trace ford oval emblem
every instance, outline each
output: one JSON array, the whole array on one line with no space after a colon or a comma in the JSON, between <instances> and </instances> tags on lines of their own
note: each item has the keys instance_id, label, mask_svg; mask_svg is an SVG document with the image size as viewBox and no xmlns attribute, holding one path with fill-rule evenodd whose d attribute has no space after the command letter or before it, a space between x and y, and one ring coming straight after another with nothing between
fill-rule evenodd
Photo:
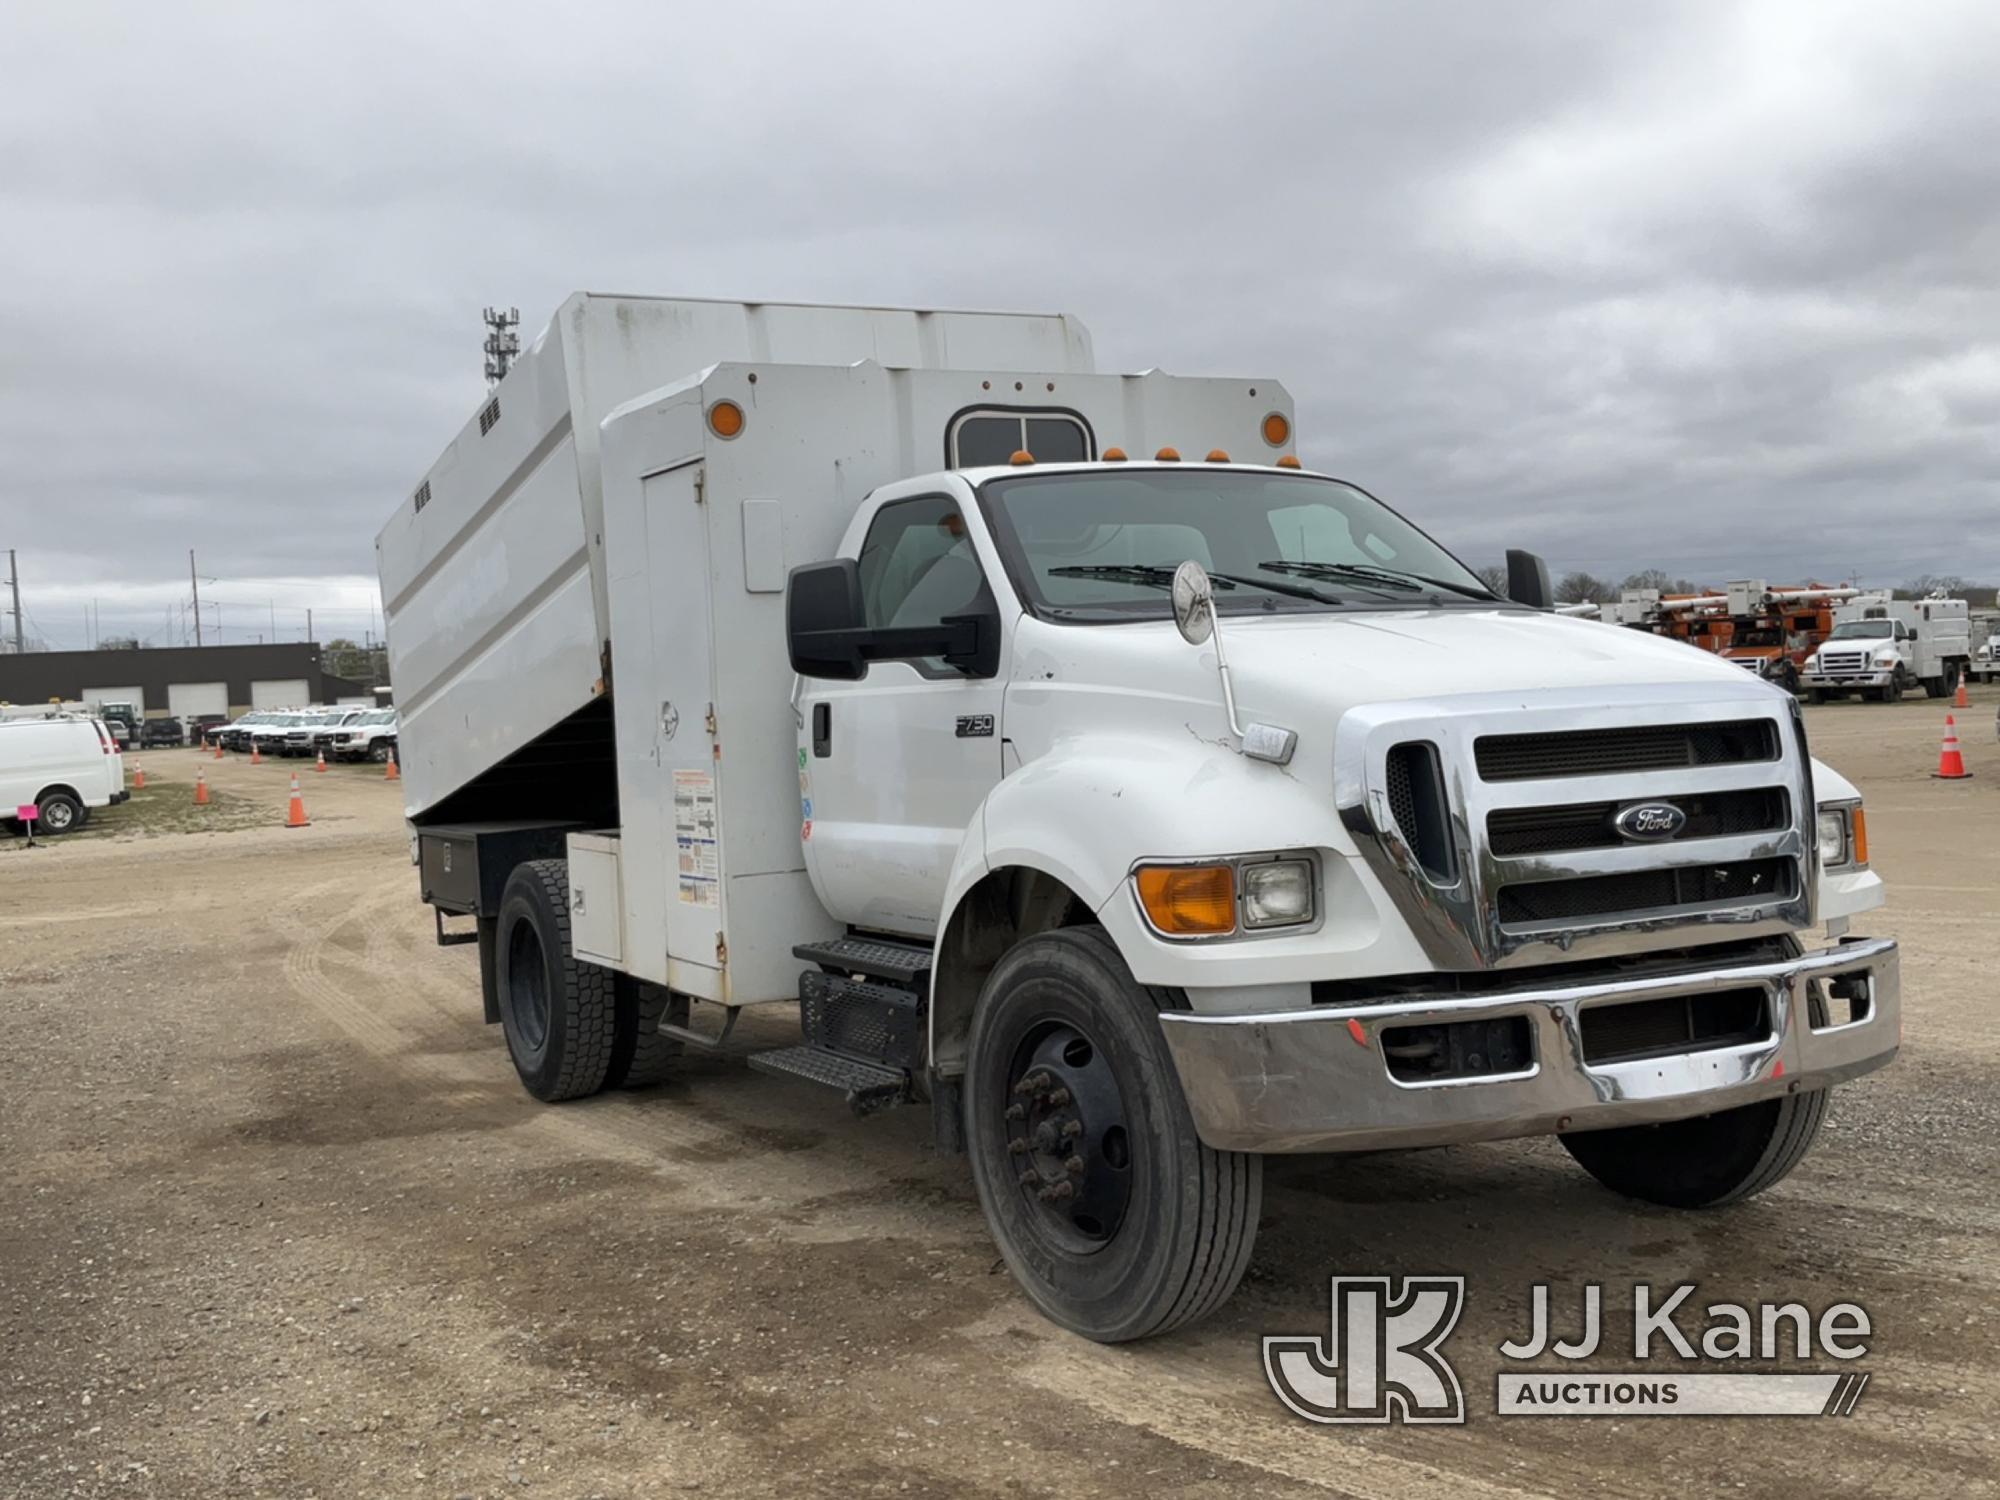
<instances>
[{"instance_id":1,"label":"ford oval emblem","mask_svg":"<svg viewBox=\"0 0 2000 1500\"><path fill-rule=\"evenodd\" d=\"M1658 841L1672 838L1682 830L1687 820L1686 814L1676 805L1664 802L1649 802L1629 805L1618 812L1613 820L1615 830L1626 839L1636 841Z\"/></svg>"}]
</instances>

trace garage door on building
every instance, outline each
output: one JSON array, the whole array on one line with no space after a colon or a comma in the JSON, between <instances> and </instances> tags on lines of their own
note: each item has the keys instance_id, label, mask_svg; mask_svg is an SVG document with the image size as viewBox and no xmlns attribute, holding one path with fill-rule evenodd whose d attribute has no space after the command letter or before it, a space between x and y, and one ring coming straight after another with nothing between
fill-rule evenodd
<instances>
[{"instance_id":1,"label":"garage door on building","mask_svg":"<svg viewBox=\"0 0 2000 1500\"><path fill-rule=\"evenodd\" d=\"M168 686L169 713L185 722L202 715L228 715L229 707L226 681L194 683L173 683Z\"/></svg>"},{"instance_id":2,"label":"garage door on building","mask_svg":"<svg viewBox=\"0 0 2000 1500\"><path fill-rule=\"evenodd\" d=\"M278 709L299 707L308 703L308 687L306 679L272 679L268 680L251 680L251 705L253 709Z\"/></svg>"},{"instance_id":3,"label":"garage door on building","mask_svg":"<svg viewBox=\"0 0 2000 1500\"><path fill-rule=\"evenodd\" d=\"M87 687L82 690L80 697L85 704L99 705L111 703L127 703L133 705L136 711L143 715L146 707L143 689L136 686L116 686L112 687Z\"/></svg>"}]
</instances>

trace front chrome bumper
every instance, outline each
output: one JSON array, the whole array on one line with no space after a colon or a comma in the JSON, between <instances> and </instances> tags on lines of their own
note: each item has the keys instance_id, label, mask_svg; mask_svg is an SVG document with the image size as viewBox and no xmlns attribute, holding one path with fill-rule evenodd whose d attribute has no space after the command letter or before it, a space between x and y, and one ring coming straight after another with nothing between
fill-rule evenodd
<instances>
[{"instance_id":1,"label":"front chrome bumper","mask_svg":"<svg viewBox=\"0 0 2000 1500\"><path fill-rule=\"evenodd\" d=\"M1309 1152L1430 1146L1646 1123L1696 1116L1856 1077L1889 1063L1901 1040L1898 950L1893 939L1857 940L1789 959L1641 978L1529 988L1468 998L1401 998L1392 1002L1234 1015L1164 1012L1161 1022L1199 1133L1211 1148L1261 1152ZM1579 1013L1587 1007L1753 987L1766 988L1772 1035L1751 1044L1595 1064L1584 1062ZM1528 1019L1534 1059L1524 1070L1503 1075L1411 1083L1392 1078L1379 1039L1384 1028L1496 1020L1515 1016ZM1812 982L1865 976L1868 1004L1861 1019L1814 1028L1805 1003Z\"/></svg>"},{"instance_id":2,"label":"front chrome bumper","mask_svg":"<svg viewBox=\"0 0 2000 1500\"><path fill-rule=\"evenodd\" d=\"M1835 672L1807 671L1801 674L1800 681L1805 687L1836 688L1888 687L1895 679L1895 669L1872 670Z\"/></svg>"}]
</instances>

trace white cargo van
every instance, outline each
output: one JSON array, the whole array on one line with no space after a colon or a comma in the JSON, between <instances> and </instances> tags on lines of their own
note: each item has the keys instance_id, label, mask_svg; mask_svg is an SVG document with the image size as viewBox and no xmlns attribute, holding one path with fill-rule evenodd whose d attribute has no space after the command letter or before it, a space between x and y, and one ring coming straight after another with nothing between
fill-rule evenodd
<instances>
[{"instance_id":1,"label":"white cargo van","mask_svg":"<svg viewBox=\"0 0 2000 1500\"><path fill-rule=\"evenodd\" d=\"M37 835L59 835L84 825L92 810L125 801L129 796L123 785L122 760L104 722L79 715L56 713L0 719L0 816L15 824L14 810L32 804L39 810L35 828Z\"/></svg>"},{"instance_id":2,"label":"white cargo van","mask_svg":"<svg viewBox=\"0 0 2000 1500\"><path fill-rule=\"evenodd\" d=\"M1848 933L1850 918L1881 903L1858 791L1808 754L1793 699L1708 653L1551 614L1546 567L1517 552L1509 600L1362 488L1298 466L1291 397L1274 379L1094 374L1084 330L1067 318L577 297L571 299L386 524L377 542L413 850L442 942L478 942L485 1004L530 1092L551 1101L659 1079L678 1047L715 1044L746 1004L797 1002L802 1043L750 1057L753 1066L832 1088L858 1109L927 1100L941 1145L964 1150L998 1248L1028 1296L1062 1325L1107 1342L1169 1330L1220 1305L1250 1259L1265 1154L1410 1147L1551 1133L1615 1191L1684 1209L1735 1201L1783 1178L1815 1139L1833 1085L1888 1063L1900 1031L1897 945Z\"/></svg>"}]
</instances>

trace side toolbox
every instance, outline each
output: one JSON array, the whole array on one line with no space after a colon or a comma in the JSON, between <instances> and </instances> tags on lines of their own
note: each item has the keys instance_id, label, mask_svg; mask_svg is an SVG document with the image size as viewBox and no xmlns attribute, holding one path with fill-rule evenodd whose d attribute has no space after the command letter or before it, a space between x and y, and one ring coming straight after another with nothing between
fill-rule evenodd
<instances>
[{"instance_id":1,"label":"side toolbox","mask_svg":"<svg viewBox=\"0 0 2000 1500\"><path fill-rule=\"evenodd\" d=\"M574 822L516 820L435 825L418 828L418 860L422 898L434 909L439 945L477 941L485 1019L490 1025L499 1022L495 953L498 912L507 879L517 865L528 860L565 857L569 834L582 826ZM475 916L473 933L446 934L443 924L445 914Z\"/></svg>"}]
</instances>

